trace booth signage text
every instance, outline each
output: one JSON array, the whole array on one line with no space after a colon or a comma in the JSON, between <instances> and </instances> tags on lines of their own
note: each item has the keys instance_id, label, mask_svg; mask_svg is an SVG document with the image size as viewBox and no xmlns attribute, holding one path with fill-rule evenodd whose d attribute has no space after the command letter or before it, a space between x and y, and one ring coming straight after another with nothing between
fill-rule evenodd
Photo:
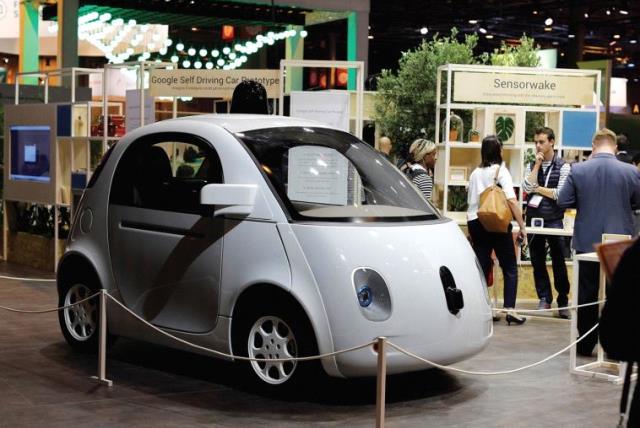
<instances>
[{"instance_id":1,"label":"booth signage text","mask_svg":"<svg viewBox=\"0 0 640 428\"><path fill-rule=\"evenodd\" d=\"M594 101L595 77L585 76L548 75L470 72L454 72L454 85L453 102L473 102L523 104L565 105L591 105Z\"/></svg>"},{"instance_id":2,"label":"booth signage text","mask_svg":"<svg viewBox=\"0 0 640 428\"><path fill-rule=\"evenodd\" d=\"M241 81L253 80L262 84L266 88L268 98L277 98L279 88L279 70L194 70L180 69L174 70L154 69L150 72L149 83L149 94L154 96L226 98L231 98L235 88Z\"/></svg>"}]
</instances>

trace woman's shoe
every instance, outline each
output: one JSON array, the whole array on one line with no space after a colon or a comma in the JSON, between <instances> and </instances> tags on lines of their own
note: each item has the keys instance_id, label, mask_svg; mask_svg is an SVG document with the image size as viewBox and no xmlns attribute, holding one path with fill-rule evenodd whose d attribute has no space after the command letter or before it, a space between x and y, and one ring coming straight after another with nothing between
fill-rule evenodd
<instances>
[{"instance_id":1,"label":"woman's shoe","mask_svg":"<svg viewBox=\"0 0 640 428\"><path fill-rule=\"evenodd\" d=\"M518 325L525 323L526 319L526 318L517 314L517 312L513 311L508 311L505 318L509 326L512 322Z\"/></svg>"}]
</instances>

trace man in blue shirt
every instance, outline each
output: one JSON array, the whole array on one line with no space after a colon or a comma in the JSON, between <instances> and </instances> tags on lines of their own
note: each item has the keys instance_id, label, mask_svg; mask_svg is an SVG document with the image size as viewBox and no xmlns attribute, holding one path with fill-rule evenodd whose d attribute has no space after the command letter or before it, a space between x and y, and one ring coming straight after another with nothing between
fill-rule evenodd
<instances>
[{"instance_id":1,"label":"man in blue shirt","mask_svg":"<svg viewBox=\"0 0 640 428\"><path fill-rule=\"evenodd\" d=\"M633 210L640 207L640 172L631 165L616 160L616 134L604 127L595 133L592 141L593 153L591 159L583 163L574 164L570 174L559 194L557 203L560 208L577 207L572 246L577 253L594 252L594 244L599 244L603 233L630 235L634 233ZM580 275L578 287L578 304L584 304L597 301L599 286L599 265L591 262L580 262ZM578 309L578 329L581 336L598 321L598 306L593 306ZM591 355L598 338L595 331L578 344L577 350L580 355Z\"/></svg>"}]
</instances>

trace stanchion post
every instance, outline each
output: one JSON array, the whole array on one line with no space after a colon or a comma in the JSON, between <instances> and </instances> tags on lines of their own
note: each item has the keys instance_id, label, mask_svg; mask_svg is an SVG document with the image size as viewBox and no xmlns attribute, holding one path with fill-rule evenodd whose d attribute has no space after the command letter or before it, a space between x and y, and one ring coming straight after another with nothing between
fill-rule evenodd
<instances>
[{"instance_id":1,"label":"stanchion post","mask_svg":"<svg viewBox=\"0 0 640 428\"><path fill-rule=\"evenodd\" d=\"M377 382L376 405L376 428L384 428L385 416L385 408L386 376L386 352L385 345L386 337L378 337L376 344L377 344L378 359L377 360Z\"/></svg>"},{"instance_id":2,"label":"stanchion post","mask_svg":"<svg viewBox=\"0 0 640 428\"><path fill-rule=\"evenodd\" d=\"M114 383L110 380L106 379L106 351L107 323L107 297L106 290L102 289L100 293L99 318L99 337L98 370L98 376L91 376L95 380L99 383L111 387Z\"/></svg>"}]
</instances>

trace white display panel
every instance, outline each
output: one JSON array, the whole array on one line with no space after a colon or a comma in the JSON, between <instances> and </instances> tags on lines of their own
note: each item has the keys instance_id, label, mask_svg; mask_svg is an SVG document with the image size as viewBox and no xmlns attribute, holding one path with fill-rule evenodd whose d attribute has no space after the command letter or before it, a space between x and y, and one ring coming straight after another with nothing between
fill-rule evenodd
<instances>
[{"instance_id":1,"label":"white display panel","mask_svg":"<svg viewBox=\"0 0 640 428\"><path fill-rule=\"evenodd\" d=\"M290 116L314 120L324 123L336 128L349 132L349 118L350 108L349 93L345 91L341 92L314 92L292 91L290 100L291 104L290 111Z\"/></svg>"}]
</instances>

